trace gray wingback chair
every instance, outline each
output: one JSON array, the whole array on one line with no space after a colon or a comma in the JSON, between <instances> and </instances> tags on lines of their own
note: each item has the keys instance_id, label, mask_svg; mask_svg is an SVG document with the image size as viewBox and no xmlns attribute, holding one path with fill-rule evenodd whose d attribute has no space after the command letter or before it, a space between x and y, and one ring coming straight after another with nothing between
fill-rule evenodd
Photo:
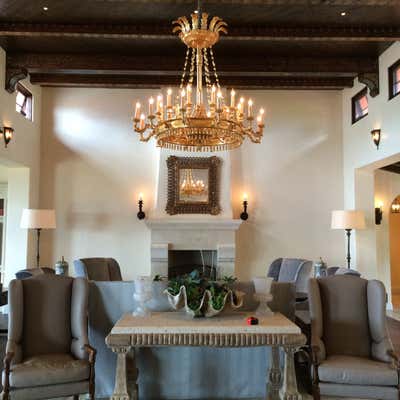
<instances>
[{"instance_id":1,"label":"gray wingback chair","mask_svg":"<svg viewBox=\"0 0 400 400\"><path fill-rule=\"evenodd\" d=\"M311 337L313 372L313 399L319 399L321 395L343 397L395 400L400 399L400 367L399 360L394 353L392 344L389 338L386 323L386 312L385 308L386 298L385 288L380 281L373 280L369 281L358 277L349 275L340 275L317 279L309 279L309 295L311 326Z\"/></svg>"},{"instance_id":2,"label":"gray wingback chair","mask_svg":"<svg viewBox=\"0 0 400 400\"><path fill-rule=\"evenodd\" d=\"M272 262L269 268L267 275L268 277L272 277L275 281L282 282L293 282L296 287L296 292L307 292L307 282L310 277L312 269L312 261L302 259L290 258L278 258Z\"/></svg>"},{"instance_id":3,"label":"gray wingback chair","mask_svg":"<svg viewBox=\"0 0 400 400\"><path fill-rule=\"evenodd\" d=\"M88 280L50 275L39 275L28 279L11 281L9 287L9 325L6 355L4 362L2 399L31 400L71 396L77 399L79 394L89 393L91 399L95 399L94 368L96 352L89 346L87 314L88 306Z\"/></svg>"},{"instance_id":4,"label":"gray wingback chair","mask_svg":"<svg viewBox=\"0 0 400 400\"><path fill-rule=\"evenodd\" d=\"M122 277L119 265L115 259L111 258L84 258L74 261L75 275L78 277L83 277L89 280L98 281L122 281Z\"/></svg>"}]
</instances>

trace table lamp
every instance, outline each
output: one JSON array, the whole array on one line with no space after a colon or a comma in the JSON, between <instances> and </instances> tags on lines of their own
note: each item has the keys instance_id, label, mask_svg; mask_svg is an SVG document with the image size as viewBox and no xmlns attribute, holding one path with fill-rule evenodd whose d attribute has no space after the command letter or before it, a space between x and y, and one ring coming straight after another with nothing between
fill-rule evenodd
<instances>
[{"instance_id":1,"label":"table lamp","mask_svg":"<svg viewBox=\"0 0 400 400\"><path fill-rule=\"evenodd\" d=\"M347 266L350 270L350 263L351 259L350 250L350 238L352 229L365 229L366 226L364 213L362 211L354 210L336 210L332 212L331 229L343 229L346 231L347 239Z\"/></svg>"},{"instance_id":2,"label":"table lamp","mask_svg":"<svg viewBox=\"0 0 400 400\"><path fill-rule=\"evenodd\" d=\"M37 254L36 258L37 264L38 268L40 264L40 234L42 229L55 229L56 225L55 210L49 209L23 209L21 220L20 227L24 229L36 229L37 233Z\"/></svg>"}]
</instances>

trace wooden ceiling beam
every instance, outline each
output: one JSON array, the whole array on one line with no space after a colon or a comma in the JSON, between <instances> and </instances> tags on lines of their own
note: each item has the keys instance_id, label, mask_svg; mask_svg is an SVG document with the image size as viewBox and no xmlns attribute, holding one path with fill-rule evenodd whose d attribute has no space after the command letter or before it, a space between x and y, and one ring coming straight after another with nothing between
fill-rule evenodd
<instances>
[{"instance_id":1,"label":"wooden ceiling beam","mask_svg":"<svg viewBox=\"0 0 400 400\"><path fill-rule=\"evenodd\" d=\"M91 55L87 54L13 53L8 52L6 58L7 68L24 68L30 73L83 73L142 75L177 75L181 74L183 63L183 57L169 56L131 56L107 54L99 54ZM352 76L362 73L375 73L378 69L378 62L376 58L330 57L325 58L305 57L261 57L250 56L242 58L222 57L217 60L218 73L222 76L236 75L249 76L253 75L282 74L292 75L305 74L324 74Z\"/></svg>"},{"instance_id":2,"label":"wooden ceiling beam","mask_svg":"<svg viewBox=\"0 0 400 400\"><path fill-rule=\"evenodd\" d=\"M68 87L101 87L124 88L159 88L165 86L174 86L179 85L179 77L165 75L153 76L145 75L141 76L119 75L57 74L34 73L30 75L31 83L45 86ZM224 86L233 86L238 89L326 89L340 89L353 86L353 79L348 77L287 77L283 76L277 77L243 77L231 76L224 79Z\"/></svg>"},{"instance_id":3,"label":"wooden ceiling beam","mask_svg":"<svg viewBox=\"0 0 400 400\"><path fill-rule=\"evenodd\" d=\"M245 25L247 26L229 26L229 35L220 38L224 41L305 41L309 40L318 41L359 42L357 41L377 42L400 41L400 25L385 27L380 26L350 27L278 27ZM172 33L172 24L154 25L98 24L62 24L52 23L48 24L38 23L2 23L0 25L0 37L52 37L99 38L161 40L176 40L177 36Z\"/></svg>"}]
</instances>

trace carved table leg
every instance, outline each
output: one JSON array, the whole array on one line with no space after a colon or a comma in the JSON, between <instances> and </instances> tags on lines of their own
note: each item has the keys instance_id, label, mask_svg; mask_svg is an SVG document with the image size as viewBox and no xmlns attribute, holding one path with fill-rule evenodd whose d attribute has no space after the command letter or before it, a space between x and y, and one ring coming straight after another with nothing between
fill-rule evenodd
<instances>
[{"instance_id":1,"label":"carved table leg","mask_svg":"<svg viewBox=\"0 0 400 400\"><path fill-rule=\"evenodd\" d=\"M270 366L267 382L267 400L274 400L279 399L279 391L281 383L281 371L280 367L279 346L272 346L271 349L271 368Z\"/></svg>"},{"instance_id":2,"label":"carved table leg","mask_svg":"<svg viewBox=\"0 0 400 400\"><path fill-rule=\"evenodd\" d=\"M130 354L129 352L129 356L127 359L127 367L128 387L128 391L131 396L132 400L138 400L139 396L138 395L138 388L137 381L139 373L138 369L136 367L136 352L134 347L133 350Z\"/></svg>"},{"instance_id":3,"label":"carved table leg","mask_svg":"<svg viewBox=\"0 0 400 400\"><path fill-rule=\"evenodd\" d=\"M119 346L117 347L111 347L112 351L117 354L117 361L115 381L115 385L113 394L109 400L131 400L131 399L128 393L127 386L127 375L126 360L127 354L130 350L130 346Z\"/></svg>"},{"instance_id":4,"label":"carved table leg","mask_svg":"<svg viewBox=\"0 0 400 400\"><path fill-rule=\"evenodd\" d=\"M297 384L295 369L294 358L294 354L296 350L296 347L290 346L284 346L283 348L285 352L285 361L284 370L283 383L282 387L280 391L280 396L282 400L300 400L303 398L298 391Z\"/></svg>"}]
</instances>

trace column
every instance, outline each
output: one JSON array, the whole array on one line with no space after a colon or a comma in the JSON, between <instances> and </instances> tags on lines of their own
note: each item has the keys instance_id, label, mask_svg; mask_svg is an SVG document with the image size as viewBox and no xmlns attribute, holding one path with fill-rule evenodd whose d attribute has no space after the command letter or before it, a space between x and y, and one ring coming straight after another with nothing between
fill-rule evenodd
<instances>
[{"instance_id":1,"label":"column","mask_svg":"<svg viewBox=\"0 0 400 400\"><path fill-rule=\"evenodd\" d=\"M281 384L281 371L280 367L279 346L272 346L271 349L271 361L270 359L271 364L268 375L267 382L267 400L275 400L279 399L279 391Z\"/></svg>"},{"instance_id":2,"label":"column","mask_svg":"<svg viewBox=\"0 0 400 400\"><path fill-rule=\"evenodd\" d=\"M285 353L284 362L284 371L283 382L282 386L280 390L280 396L281 400L300 400L303 398L298 391L297 384L295 369L294 358L294 354L298 346L284 346L283 349Z\"/></svg>"},{"instance_id":3,"label":"column","mask_svg":"<svg viewBox=\"0 0 400 400\"><path fill-rule=\"evenodd\" d=\"M137 400L131 398L128 393L127 384L127 373L126 362L127 354L130 350L130 346L120 346L116 347L114 346L110 348L113 352L117 354L117 360L115 381L115 385L113 394L109 400Z\"/></svg>"}]
</instances>

